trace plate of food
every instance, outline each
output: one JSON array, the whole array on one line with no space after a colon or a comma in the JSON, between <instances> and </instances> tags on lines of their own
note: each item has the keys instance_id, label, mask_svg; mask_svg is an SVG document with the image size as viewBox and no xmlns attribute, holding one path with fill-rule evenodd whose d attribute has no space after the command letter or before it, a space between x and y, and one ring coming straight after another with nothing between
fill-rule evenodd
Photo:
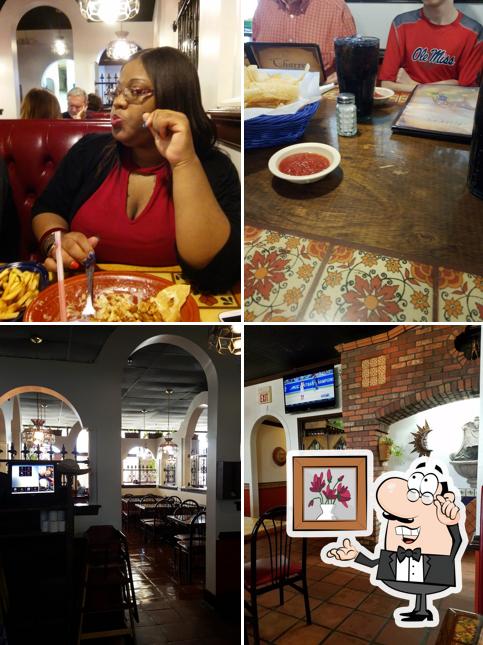
<instances>
[{"instance_id":1,"label":"plate of food","mask_svg":"<svg viewBox=\"0 0 483 645\"><path fill-rule=\"evenodd\" d=\"M94 274L94 306L97 313L86 322L195 322L200 320L198 304L190 294L190 285L181 284L177 285L165 279L148 274L138 273L101 271ZM32 301L25 312L23 320L30 322L59 322L59 302L58 287L55 283L43 291ZM71 322L82 321L81 313L86 301L86 275L80 274L65 280L67 320Z\"/></svg>"},{"instance_id":2,"label":"plate of food","mask_svg":"<svg viewBox=\"0 0 483 645\"><path fill-rule=\"evenodd\" d=\"M45 268L41 264L34 262L15 262L0 266L0 321L13 321L20 320L25 309L48 284L48 274Z\"/></svg>"}]
</instances>

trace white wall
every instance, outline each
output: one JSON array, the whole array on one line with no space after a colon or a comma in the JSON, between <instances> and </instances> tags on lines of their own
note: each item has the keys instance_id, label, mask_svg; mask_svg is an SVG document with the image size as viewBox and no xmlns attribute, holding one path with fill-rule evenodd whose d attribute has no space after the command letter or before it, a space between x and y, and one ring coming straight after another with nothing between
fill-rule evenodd
<instances>
[{"instance_id":1,"label":"white wall","mask_svg":"<svg viewBox=\"0 0 483 645\"><path fill-rule=\"evenodd\" d=\"M358 32L364 35L376 36L380 38L382 48L386 47L390 24L396 15L417 9L423 5L412 3L361 3L355 2L348 5L354 17ZM456 4L458 9L467 15L483 24L483 5L479 5L468 3Z\"/></svg>"},{"instance_id":2,"label":"white wall","mask_svg":"<svg viewBox=\"0 0 483 645\"><path fill-rule=\"evenodd\" d=\"M62 34L69 50L65 58L73 58L72 30L29 30L17 32L18 48L18 58L19 78L22 88L24 97L30 89L36 87L41 87L42 76L48 66L54 62L60 60L60 57L53 53L51 49L55 38ZM53 80L58 86L58 78ZM60 98L59 94L56 92L57 98Z\"/></svg>"},{"instance_id":3,"label":"white wall","mask_svg":"<svg viewBox=\"0 0 483 645\"><path fill-rule=\"evenodd\" d=\"M463 495L473 495L474 491L469 490L469 485L466 479L458 474L450 463L450 454L459 452L463 439L463 425L478 416L480 411L480 398L474 398L445 404L414 415L391 425L389 434L396 444L401 446L404 454L400 457L391 457L388 463L388 469L400 470L405 471L412 461L418 457L418 453L412 452L413 446L408 443L415 438L411 435L427 421L429 426L432 430L428 435L428 448L432 450L431 457L440 461L446 465L455 485Z\"/></svg>"}]
</instances>

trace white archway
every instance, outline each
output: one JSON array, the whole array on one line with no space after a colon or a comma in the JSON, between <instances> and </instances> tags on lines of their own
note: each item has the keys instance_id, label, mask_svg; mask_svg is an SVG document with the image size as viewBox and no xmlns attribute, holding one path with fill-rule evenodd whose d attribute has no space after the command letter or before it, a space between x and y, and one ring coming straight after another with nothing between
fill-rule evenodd
<instances>
[{"instance_id":1,"label":"white archway","mask_svg":"<svg viewBox=\"0 0 483 645\"><path fill-rule=\"evenodd\" d=\"M181 348L193 356L201 366L205 374L207 382L208 424L208 448L207 469L206 514L206 588L211 589L216 589L216 542L217 538L216 521L216 476L219 388L219 383L216 369L210 356L198 345L189 339L172 334L161 334L147 339L135 347L130 354L131 355L144 348L159 344L170 344Z\"/></svg>"},{"instance_id":2,"label":"white archway","mask_svg":"<svg viewBox=\"0 0 483 645\"><path fill-rule=\"evenodd\" d=\"M251 482L249 482L250 488L250 515L253 517L259 517L259 479L257 453L257 433L265 421L269 420L273 420L279 423L282 427L284 431L286 448L289 444L288 437L288 430L283 420L272 414L265 414L256 420L251 429L249 437L250 455L250 464Z\"/></svg>"}]
</instances>

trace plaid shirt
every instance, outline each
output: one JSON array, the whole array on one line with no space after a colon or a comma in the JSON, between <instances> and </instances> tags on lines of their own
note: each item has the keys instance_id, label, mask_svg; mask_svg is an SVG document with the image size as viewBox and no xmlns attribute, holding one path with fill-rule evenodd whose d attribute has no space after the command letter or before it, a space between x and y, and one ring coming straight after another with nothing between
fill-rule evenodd
<instances>
[{"instance_id":1,"label":"plaid shirt","mask_svg":"<svg viewBox=\"0 0 483 645\"><path fill-rule=\"evenodd\" d=\"M292 8L292 12L286 8L284 0L260 0L253 18L253 41L278 42L318 43L320 48L326 74L329 75L335 71L335 58L333 40L337 37L352 35L356 33L354 20L344 0L301 0Z\"/></svg>"}]
</instances>

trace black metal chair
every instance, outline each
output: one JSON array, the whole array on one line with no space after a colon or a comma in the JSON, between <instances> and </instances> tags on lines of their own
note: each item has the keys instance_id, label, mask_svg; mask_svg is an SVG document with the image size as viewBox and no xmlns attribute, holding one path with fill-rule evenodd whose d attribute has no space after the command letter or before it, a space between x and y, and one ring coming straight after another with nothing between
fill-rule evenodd
<instances>
[{"instance_id":1,"label":"black metal chair","mask_svg":"<svg viewBox=\"0 0 483 645\"><path fill-rule=\"evenodd\" d=\"M184 577L190 585L192 578L192 573L194 568L204 568L206 544L206 510L199 510L193 517L190 523L189 535L184 539L178 539L175 548L175 556L177 556L179 578L182 583ZM182 575L186 572L186 576Z\"/></svg>"},{"instance_id":2,"label":"black metal chair","mask_svg":"<svg viewBox=\"0 0 483 645\"><path fill-rule=\"evenodd\" d=\"M306 538L302 539L301 561L294 562L292 558L292 538L286 534L286 506L280 506L270 509L261 515L254 527L251 536L250 552L251 556L250 562L245 564L244 579L244 588L250 595L250 601L245 601L245 607L250 616L246 617L253 624L254 638L255 645L260 643L257 601L259 595L278 589L280 597L280 605L284 605L284 587L289 586L303 594L307 624L311 624L311 617L306 574L307 544ZM257 552L263 548L266 552L260 554L264 557L257 557Z\"/></svg>"},{"instance_id":3,"label":"black metal chair","mask_svg":"<svg viewBox=\"0 0 483 645\"><path fill-rule=\"evenodd\" d=\"M140 527L144 534L144 541L146 542L151 533L155 539L158 535L163 538L169 534L168 531L169 526L167 522L166 517L174 512L175 502L170 498L161 498L155 505L153 511L153 517L147 517L140 519Z\"/></svg>"}]
</instances>

